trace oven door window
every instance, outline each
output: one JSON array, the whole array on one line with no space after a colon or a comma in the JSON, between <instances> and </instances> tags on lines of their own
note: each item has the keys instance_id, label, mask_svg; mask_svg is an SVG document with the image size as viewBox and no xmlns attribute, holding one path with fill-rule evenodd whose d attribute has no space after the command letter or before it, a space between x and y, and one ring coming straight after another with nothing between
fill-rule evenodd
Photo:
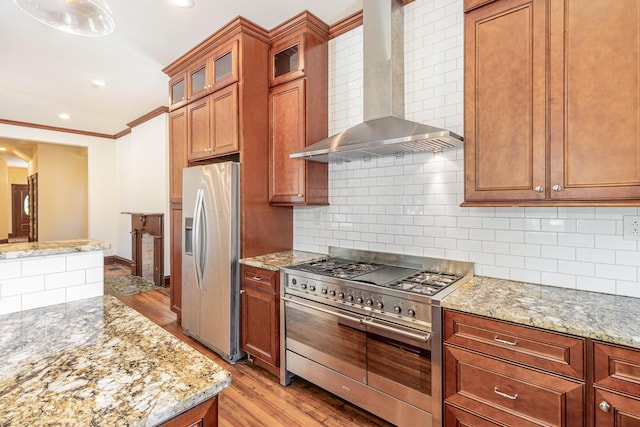
<instances>
[{"instance_id":1,"label":"oven door window","mask_svg":"<svg viewBox=\"0 0 640 427\"><path fill-rule=\"evenodd\" d=\"M344 311L306 301L302 304L292 301L285 301L286 347L288 351L292 351L340 373L361 382L366 382L366 337L365 328L358 317Z\"/></svg>"},{"instance_id":2,"label":"oven door window","mask_svg":"<svg viewBox=\"0 0 640 427\"><path fill-rule=\"evenodd\" d=\"M379 390L427 411L431 411L431 352L426 342L420 345L413 340L393 334L371 332L374 328L369 328L367 339L368 369L367 376L369 386Z\"/></svg>"}]
</instances>

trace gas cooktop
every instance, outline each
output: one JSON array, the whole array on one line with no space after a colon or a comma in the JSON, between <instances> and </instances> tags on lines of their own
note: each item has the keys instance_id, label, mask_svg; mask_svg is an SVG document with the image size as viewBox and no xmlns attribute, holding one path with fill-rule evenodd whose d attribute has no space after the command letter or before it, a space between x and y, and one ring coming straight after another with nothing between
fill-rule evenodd
<instances>
[{"instance_id":1,"label":"gas cooktop","mask_svg":"<svg viewBox=\"0 0 640 427\"><path fill-rule=\"evenodd\" d=\"M356 282L365 283L413 293L427 295L433 295L445 287L458 281L463 276L451 274L384 264L380 263L330 257L330 258L290 267L292 269L329 277L350 280Z\"/></svg>"}]
</instances>

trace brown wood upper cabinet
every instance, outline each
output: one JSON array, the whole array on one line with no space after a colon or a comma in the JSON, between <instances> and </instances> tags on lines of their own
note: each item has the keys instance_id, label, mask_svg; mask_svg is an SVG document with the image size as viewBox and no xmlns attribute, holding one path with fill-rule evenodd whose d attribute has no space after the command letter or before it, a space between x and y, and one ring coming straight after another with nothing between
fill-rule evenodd
<instances>
[{"instance_id":1,"label":"brown wood upper cabinet","mask_svg":"<svg viewBox=\"0 0 640 427\"><path fill-rule=\"evenodd\" d=\"M269 201L272 205L283 206L306 205L328 205L328 168L326 164L289 158L289 154L328 136L328 26L306 11L285 23L274 31L270 52L269 71L271 87L269 94Z\"/></svg>"},{"instance_id":2,"label":"brown wood upper cabinet","mask_svg":"<svg viewBox=\"0 0 640 427\"><path fill-rule=\"evenodd\" d=\"M238 40L234 39L229 42L221 46L209 55L190 67L187 73L188 85L188 98L190 102L200 98L238 81Z\"/></svg>"},{"instance_id":3,"label":"brown wood upper cabinet","mask_svg":"<svg viewBox=\"0 0 640 427\"><path fill-rule=\"evenodd\" d=\"M270 86L275 86L304 76L305 42L305 33L301 33L272 44L270 51L269 76L270 82Z\"/></svg>"},{"instance_id":4,"label":"brown wood upper cabinet","mask_svg":"<svg viewBox=\"0 0 640 427\"><path fill-rule=\"evenodd\" d=\"M489 2L467 0L465 19L465 205L627 205L640 203L640 31L640 0L622 0L614 2L566 0L539 1L527 0L500 0Z\"/></svg>"},{"instance_id":5,"label":"brown wood upper cabinet","mask_svg":"<svg viewBox=\"0 0 640 427\"><path fill-rule=\"evenodd\" d=\"M176 75L171 78L169 84L169 96L170 110L174 110L183 106L187 103L186 75L186 72L183 71Z\"/></svg>"},{"instance_id":6,"label":"brown wood upper cabinet","mask_svg":"<svg viewBox=\"0 0 640 427\"><path fill-rule=\"evenodd\" d=\"M217 91L206 97L191 103L187 106L189 160L196 160L231 153L238 151L238 85L234 84Z\"/></svg>"}]
</instances>

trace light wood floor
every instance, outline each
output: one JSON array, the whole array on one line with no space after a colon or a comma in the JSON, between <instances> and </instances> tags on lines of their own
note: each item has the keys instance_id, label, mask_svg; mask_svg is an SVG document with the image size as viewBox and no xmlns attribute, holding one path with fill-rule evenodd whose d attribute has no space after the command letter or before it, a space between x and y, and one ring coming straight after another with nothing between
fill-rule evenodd
<instances>
[{"instance_id":1,"label":"light wood floor","mask_svg":"<svg viewBox=\"0 0 640 427\"><path fill-rule=\"evenodd\" d=\"M277 378L265 370L244 360L232 365L224 361L216 354L189 337L185 336L177 323L175 314L169 310L169 296L157 290L126 296L115 295L105 287L105 292L113 295L125 303L231 372L232 376L232 384L219 395L219 421L221 426L386 426L392 425L377 417L366 412L302 379L296 378L290 386L282 388ZM129 274L129 270L108 264L105 268L105 277L121 274Z\"/></svg>"}]
</instances>

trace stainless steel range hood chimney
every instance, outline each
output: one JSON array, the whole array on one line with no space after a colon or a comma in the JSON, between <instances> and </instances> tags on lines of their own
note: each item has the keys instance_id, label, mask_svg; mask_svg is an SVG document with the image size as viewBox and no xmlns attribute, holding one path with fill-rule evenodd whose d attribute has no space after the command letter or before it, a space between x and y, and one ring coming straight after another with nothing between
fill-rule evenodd
<instances>
[{"instance_id":1,"label":"stainless steel range hood chimney","mask_svg":"<svg viewBox=\"0 0 640 427\"><path fill-rule=\"evenodd\" d=\"M313 144L300 151L290 154L290 158L300 159L328 163L393 155L412 152L435 151L457 148L463 146L462 137L448 130L404 120L404 21L402 0L363 0L364 67L363 72L364 82L363 86L364 122L337 134Z\"/></svg>"}]
</instances>

